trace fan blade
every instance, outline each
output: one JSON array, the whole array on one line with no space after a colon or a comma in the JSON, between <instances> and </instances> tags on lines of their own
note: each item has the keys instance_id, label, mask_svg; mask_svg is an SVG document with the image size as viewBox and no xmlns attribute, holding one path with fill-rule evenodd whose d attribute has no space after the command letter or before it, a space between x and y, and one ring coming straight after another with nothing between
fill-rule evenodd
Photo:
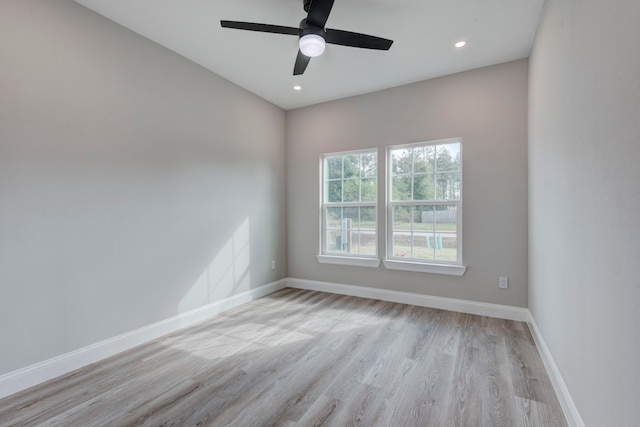
<instances>
[{"instance_id":1,"label":"fan blade","mask_svg":"<svg viewBox=\"0 0 640 427\"><path fill-rule=\"evenodd\" d=\"M222 27L229 28L261 32L280 34L295 35L299 35L299 28L275 25L256 23L233 21L221 20L220 22Z\"/></svg>"},{"instance_id":2,"label":"fan blade","mask_svg":"<svg viewBox=\"0 0 640 427\"><path fill-rule=\"evenodd\" d=\"M354 47L381 50L389 50L394 41L382 38L374 36L358 33L333 29L326 29L326 42L328 43Z\"/></svg>"},{"instance_id":3,"label":"fan blade","mask_svg":"<svg viewBox=\"0 0 640 427\"><path fill-rule=\"evenodd\" d=\"M312 26L323 29L326 23L335 0L311 0L307 18L307 23Z\"/></svg>"},{"instance_id":4,"label":"fan blade","mask_svg":"<svg viewBox=\"0 0 640 427\"><path fill-rule=\"evenodd\" d=\"M309 63L311 58L306 56L300 51L298 51L298 53L295 64L294 69L293 75L299 75L303 74Z\"/></svg>"}]
</instances>

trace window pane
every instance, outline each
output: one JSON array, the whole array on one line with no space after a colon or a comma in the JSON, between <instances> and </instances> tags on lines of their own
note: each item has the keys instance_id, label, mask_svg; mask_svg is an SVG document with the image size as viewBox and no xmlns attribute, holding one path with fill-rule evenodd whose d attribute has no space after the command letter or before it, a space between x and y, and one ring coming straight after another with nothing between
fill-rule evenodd
<instances>
[{"instance_id":1,"label":"window pane","mask_svg":"<svg viewBox=\"0 0 640 427\"><path fill-rule=\"evenodd\" d=\"M412 150L408 149L399 149L391 151L392 175L407 174L411 173Z\"/></svg>"},{"instance_id":2,"label":"window pane","mask_svg":"<svg viewBox=\"0 0 640 427\"><path fill-rule=\"evenodd\" d=\"M421 232L418 231L414 233L412 241L413 245L413 258L417 259L428 260L434 260L433 237L433 233Z\"/></svg>"},{"instance_id":3,"label":"window pane","mask_svg":"<svg viewBox=\"0 0 640 427\"><path fill-rule=\"evenodd\" d=\"M349 230L357 230L359 227L359 208L355 207L351 208L343 208L343 223L342 228Z\"/></svg>"},{"instance_id":4,"label":"window pane","mask_svg":"<svg viewBox=\"0 0 640 427\"><path fill-rule=\"evenodd\" d=\"M360 207L360 229L376 230L376 207Z\"/></svg>"},{"instance_id":5,"label":"window pane","mask_svg":"<svg viewBox=\"0 0 640 427\"><path fill-rule=\"evenodd\" d=\"M377 178L366 178L361 180L361 201L365 202L366 201L377 201Z\"/></svg>"},{"instance_id":6,"label":"window pane","mask_svg":"<svg viewBox=\"0 0 640 427\"><path fill-rule=\"evenodd\" d=\"M342 202L342 181L338 180L339 181L329 181L327 185L327 193L326 197L328 202Z\"/></svg>"},{"instance_id":7,"label":"window pane","mask_svg":"<svg viewBox=\"0 0 640 427\"><path fill-rule=\"evenodd\" d=\"M338 207L331 207L326 209L326 229L336 229L341 227L342 212L342 208Z\"/></svg>"},{"instance_id":8,"label":"window pane","mask_svg":"<svg viewBox=\"0 0 640 427\"><path fill-rule=\"evenodd\" d=\"M338 179L342 178L342 156L332 157L326 158L325 162L326 166L326 175L328 179Z\"/></svg>"},{"instance_id":9,"label":"window pane","mask_svg":"<svg viewBox=\"0 0 640 427\"><path fill-rule=\"evenodd\" d=\"M437 260L448 261L457 261L457 206L437 205L435 213L435 255Z\"/></svg>"},{"instance_id":10,"label":"window pane","mask_svg":"<svg viewBox=\"0 0 640 427\"><path fill-rule=\"evenodd\" d=\"M437 205L435 213L435 228L436 232L457 232L457 206Z\"/></svg>"},{"instance_id":11,"label":"window pane","mask_svg":"<svg viewBox=\"0 0 640 427\"><path fill-rule=\"evenodd\" d=\"M457 261L456 232L457 228L456 217L456 206L442 205L420 205L416 206L394 206L392 210L393 220L393 238L392 257L403 257L427 261Z\"/></svg>"},{"instance_id":12,"label":"window pane","mask_svg":"<svg viewBox=\"0 0 640 427\"><path fill-rule=\"evenodd\" d=\"M405 206L393 206L393 231L404 230L411 230L411 207Z\"/></svg>"},{"instance_id":13,"label":"window pane","mask_svg":"<svg viewBox=\"0 0 640 427\"><path fill-rule=\"evenodd\" d=\"M426 175L415 175L413 182L413 200L434 200L434 174L428 174Z\"/></svg>"},{"instance_id":14,"label":"window pane","mask_svg":"<svg viewBox=\"0 0 640 427\"><path fill-rule=\"evenodd\" d=\"M414 209L414 215L413 213L414 222L413 226L415 231L421 231L434 232L434 215L435 207L431 205L427 205L425 206L415 206Z\"/></svg>"},{"instance_id":15,"label":"window pane","mask_svg":"<svg viewBox=\"0 0 640 427\"><path fill-rule=\"evenodd\" d=\"M376 230L376 208L372 206L373 207L363 207L359 208L360 219L359 226L359 255L374 255L377 253Z\"/></svg>"},{"instance_id":16,"label":"window pane","mask_svg":"<svg viewBox=\"0 0 640 427\"><path fill-rule=\"evenodd\" d=\"M411 176L398 176L392 178L392 200L411 200Z\"/></svg>"},{"instance_id":17,"label":"window pane","mask_svg":"<svg viewBox=\"0 0 640 427\"><path fill-rule=\"evenodd\" d=\"M435 170L435 148L432 144L428 146L414 148L414 173L433 173Z\"/></svg>"},{"instance_id":18,"label":"window pane","mask_svg":"<svg viewBox=\"0 0 640 427\"><path fill-rule=\"evenodd\" d=\"M437 260L446 261L457 261L457 238L455 234L449 233L437 233L436 236L439 240L438 241L438 246L435 251L435 255Z\"/></svg>"},{"instance_id":19,"label":"window pane","mask_svg":"<svg viewBox=\"0 0 640 427\"><path fill-rule=\"evenodd\" d=\"M348 247L349 249L348 253L351 255L359 255L360 253L360 233L356 231L352 231L349 235L349 243Z\"/></svg>"},{"instance_id":20,"label":"window pane","mask_svg":"<svg viewBox=\"0 0 640 427\"><path fill-rule=\"evenodd\" d=\"M458 143L450 144L438 145L436 149L436 167L438 172L452 171L456 171L460 170L460 144Z\"/></svg>"},{"instance_id":21,"label":"window pane","mask_svg":"<svg viewBox=\"0 0 640 427\"><path fill-rule=\"evenodd\" d=\"M337 236L336 240L340 248L339 251L346 253L350 253L351 251L351 231L349 231L344 229L337 232Z\"/></svg>"},{"instance_id":22,"label":"window pane","mask_svg":"<svg viewBox=\"0 0 640 427\"><path fill-rule=\"evenodd\" d=\"M439 200L456 200L460 198L460 185L459 172L451 172L447 173L437 173L436 198Z\"/></svg>"},{"instance_id":23,"label":"window pane","mask_svg":"<svg viewBox=\"0 0 640 427\"><path fill-rule=\"evenodd\" d=\"M366 177L373 177L377 176L377 153L365 153L361 155L361 176Z\"/></svg>"},{"instance_id":24,"label":"window pane","mask_svg":"<svg viewBox=\"0 0 640 427\"><path fill-rule=\"evenodd\" d=\"M343 218L341 222L341 228L339 233L338 240L341 246L341 250L349 254L357 254L358 243L357 242L357 233L359 221L358 218L358 208L343 208ZM354 242L354 234L356 235Z\"/></svg>"},{"instance_id":25,"label":"window pane","mask_svg":"<svg viewBox=\"0 0 640 427\"><path fill-rule=\"evenodd\" d=\"M375 255L377 252L375 231L370 231L364 230L360 232L360 255Z\"/></svg>"},{"instance_id":26,"label":"window pane","mask_svg":"<svg viewBox=\"0 0 640 427\"><path fill-rule=\"evenodd\" d=\"M410 232L393 232L393 245L392 252L394 257L402 257L411 258L411 237Z\"/></svg>"},{"instance_id":27,"label":"window pane","mask_svg":"<svg viewBox=\"0 0 640 427\"><path fill-rule=\"evenodd\" d=\"M360 155L356 154L352 155L344 156L344 178L360 177Z\"/></svg>"},{"instance_id":28,"label":"window pane","mask_svg":"<svg viewBox=\"0 0 640 427\"><path fill-rule=\"evenodd\" d=\"M343 202L355 202L359 201L360 193L360 180L358 179L343 180Z\"/></svg>"},{"instance_id":29,"label":"window pane","mask_svg":"<svg viewBox=\"0 0 640 427\"><path fill-rule=\"evenodd\" d=\"M328 229L326 233L326 248L327 252L343 252L341 241L341 230L332 230Z\"/></svg>"},{"instance_id":30,"label":"window pane","mask_svg":"<svg viewBox=\"0 0 640 427\"><path fill-rule=\"evenodd\" d=\"M412 222L414 225L421 222L421 214L420 210L416 209L414 208L416 207L412 207L412 214L411 212L412 218Z\"/></svg>"}]
</instances>

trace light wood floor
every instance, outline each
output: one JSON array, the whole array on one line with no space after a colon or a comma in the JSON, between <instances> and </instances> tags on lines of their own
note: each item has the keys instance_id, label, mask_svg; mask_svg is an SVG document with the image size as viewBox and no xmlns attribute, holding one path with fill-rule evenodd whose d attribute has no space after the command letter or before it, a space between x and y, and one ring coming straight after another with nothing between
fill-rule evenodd
<instances>
[{"instance_id":1,"label":"light wood floor","mask_svg":"<svg viewBox=\"0 0 640 427\"><path fill-rule=\"evenodd\" d=\"M223 313L198 326L175 333L0 401L0 425L110 426L320 426L565 426L562 412L526 324L400 304L288 288Z\"/></svg>"}]
</instances>

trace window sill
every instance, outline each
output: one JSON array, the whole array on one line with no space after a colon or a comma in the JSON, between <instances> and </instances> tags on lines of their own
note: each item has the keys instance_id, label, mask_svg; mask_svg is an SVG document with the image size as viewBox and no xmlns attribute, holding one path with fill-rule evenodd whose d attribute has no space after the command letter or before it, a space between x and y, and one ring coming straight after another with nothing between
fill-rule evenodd
<instances>
[{"instance_id":1,"label":"window sill","mask_svg":"<svg viewBox=\"0 0 640 427\"><path fill-rule=\"evenodd\" d=\"M347 265L352 266L365 267L378 268L380 264L380 259L363 258L349 257L338 256L322 255L318 255L317 258L320 263L330 264Z\"/></svg>"},{"instance_id":2,"label":"window sill","mask_svg":"<svg viewBox=\"0 0 640 427\"><path fill-rule=\"evenodd\" d=\"M466 266L458 265L436 264L430 264L413 262L390 260L385 260L383 261L385 268L392 270L402 270L406 271L430 273L457 276L462 276L465 272L467 268Z\"/></svg>"}]
</instances>

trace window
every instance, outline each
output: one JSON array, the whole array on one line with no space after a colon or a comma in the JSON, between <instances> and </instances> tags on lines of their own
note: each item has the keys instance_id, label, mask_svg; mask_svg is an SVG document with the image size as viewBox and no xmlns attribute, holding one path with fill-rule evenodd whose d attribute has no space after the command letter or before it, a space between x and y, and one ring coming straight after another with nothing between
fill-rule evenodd
<instances>
[{"instance_id":1,"label":"window","mask_svg":"<svg viewBox=\"0 0 640 427\"><path fill-rule=\"evenodd\" d=\"M372 150L323 155L321 163L322 200L321 207L321 250L318 259L322 262L377 267L379 263L377 247L377 195L378 191L377 178L377 150Z\"/></svg>"},{"instance_id":2,"label":"window","mask_svg":"<svg viewBox=\"0 0 640 427\"><path fill-rule=\"evenodd\" d=\"M432 272L447 274L462 275L465 269L462 265L461 218L462 167L460 138L391 147L387 149L388 158L387 195L387 256L385 268Z\"/></svg>"}]
</instances>

